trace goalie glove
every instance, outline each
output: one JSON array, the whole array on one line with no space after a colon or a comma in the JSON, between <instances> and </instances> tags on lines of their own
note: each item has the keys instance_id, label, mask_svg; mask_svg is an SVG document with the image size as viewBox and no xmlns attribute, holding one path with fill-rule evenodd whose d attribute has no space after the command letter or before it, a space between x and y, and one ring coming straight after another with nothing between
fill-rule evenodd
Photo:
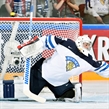
<instances>
[{"instance_id":1,"label":"goalie glove","mask_svg":"<svg viewBox=\"0 0 109 109\"><path fill-rule=\"evenodd\" d=\"M109 78L109 64L107 64L107 63L103 61L100 67L96 69L95 70L96 73L101 76L107 78Z\"/></svg>"},{"instance_id":2,"label":"goalie glove","mask_svg":"<svg viewBox=\"0 0 109 109\"><path fill-rule=\"evenodd\" d=\"M40 54L43 50L43 43L36 35L35 37L28 41L18 46L17 45L18 50L22 53L23 56L27 58L32 56L36 56Z\"/></svg>"}]
</instances>

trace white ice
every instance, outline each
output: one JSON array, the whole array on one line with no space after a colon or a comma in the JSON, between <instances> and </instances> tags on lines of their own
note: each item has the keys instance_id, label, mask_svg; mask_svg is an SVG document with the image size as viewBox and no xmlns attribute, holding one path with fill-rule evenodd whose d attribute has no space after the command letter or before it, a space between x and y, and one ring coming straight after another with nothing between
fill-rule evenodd
<instances>
[{"instance_id":1,"label":"white ice","mask_svg":"<svg viewBox=\"0 0 109 109\"><path fill-rule=\"evenodd\" d=\"M90 82L86 81L83 82L83 94L82 98L83 97L81 102L79 103L73 103L71 102L69 103L58 101L59 102L55 101L47 101L46 103L42 104L32 100L31 102L31 100L23 101L0 101L0 109L109 109L109 80L105 81L94 81ZM53 94L48 91L49 92L45 93L42 91L43 92L39 95L48 99L50 99L54 98ZM47 88L46 90L48 90Z\"/></svg>"}]
</instances>

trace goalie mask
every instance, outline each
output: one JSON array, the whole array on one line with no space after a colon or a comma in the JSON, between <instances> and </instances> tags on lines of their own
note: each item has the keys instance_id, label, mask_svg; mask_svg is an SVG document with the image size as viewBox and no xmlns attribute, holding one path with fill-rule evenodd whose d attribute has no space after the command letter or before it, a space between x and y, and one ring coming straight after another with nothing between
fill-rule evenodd
<instances>
[{"instance_id":1,"label":"goalie mask","mask_svg":"<svg viewBox=\"0 0 109 109\"><path fill-rule=\"evenodd\" d=\"M89 53L92 45L91 39L87 36L89 35L82 35L84 36L79 36L75 42L76 42L77 47L84 55L88 56Z\"/></svg>"}]
</instances>

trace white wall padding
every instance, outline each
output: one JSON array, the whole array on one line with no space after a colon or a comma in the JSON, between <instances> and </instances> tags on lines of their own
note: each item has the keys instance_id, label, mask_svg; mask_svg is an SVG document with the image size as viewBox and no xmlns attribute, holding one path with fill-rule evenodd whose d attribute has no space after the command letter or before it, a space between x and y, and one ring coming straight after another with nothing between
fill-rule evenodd
<instances>
[{"instance_id":1,"label":"white wall padding","mask_svg":"<svg viewBox=\"0 0 109 109\"><path fill-rule=\"evenodd\" d=\"M23 93L23 80L14 80L14 89L15 93L13 94L15 94L15 98L21 98L26 97Z\"/></svg>"}]
</instances>

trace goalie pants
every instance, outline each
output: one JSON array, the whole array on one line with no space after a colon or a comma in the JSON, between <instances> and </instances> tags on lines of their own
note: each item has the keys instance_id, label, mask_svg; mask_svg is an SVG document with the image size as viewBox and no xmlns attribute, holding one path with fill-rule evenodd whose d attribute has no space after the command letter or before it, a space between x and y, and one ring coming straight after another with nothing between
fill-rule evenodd
<instances>
[{"instance_id":1,"label":"goalie pants","mask_svg":"<svg viewBox=\"0 0 109 109\"><path fill-rule=\"evenodd\" d=\"M38 95L44 87L48 87L53 93L56 98L62 97L63 98L73 98L75 95L74 89L73 91L74 86L69 80L69 82L64 84L60 86L55 87L49 83L42 77L41 68L42 64L44 60L44 58L43 58L41 59L33 66L32 66L30 74L30 91L35 94Z\"/></svg>"}]
</instances>

